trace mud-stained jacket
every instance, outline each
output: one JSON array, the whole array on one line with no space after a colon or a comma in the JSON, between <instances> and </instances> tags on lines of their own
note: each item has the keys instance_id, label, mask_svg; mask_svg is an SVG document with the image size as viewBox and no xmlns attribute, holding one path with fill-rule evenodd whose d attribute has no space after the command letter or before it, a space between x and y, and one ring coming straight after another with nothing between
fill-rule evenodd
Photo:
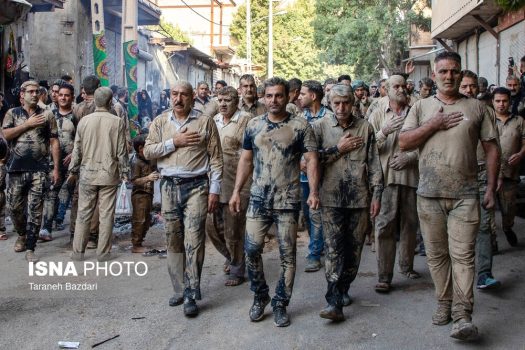
<instances>
[{"instance_id":1,"label":"mud-stained jacket","mask_svg":"<svg viewBox=\"0 0 525 350\"><path fill-rule=\"evenodd\" d=\"M124 120L114 115L103 109L98 109L93 113L82 118L78 124L72 159L69 168L70 173L74 175L80 174L80 183L91 185L105 186L108 185L117 185L124 176L128 177L129 169L129 164L126 141L126 132Z\"/></svg>"},{"instance_id":2,"label":"mud-stained jacket","mask_svg":"<svg viewBox=\"0 0 525 350\"><path fill-rule=\"evenodd\" d=\"M323 206L342 208L368 208L370 201L370 192L375 200L380 200L383 189L383 176L373 127L365 120L354 116L350 125L344 130L340 125L335 115L330 115L312 124L314 129L318 144L323 172L321 176L320 195L320 200ZM342 154L337 150L337 145L341 137L349 133L353 136L361 136L364 144L359 148L350 152Z\"/></svg>"}]
</instances>

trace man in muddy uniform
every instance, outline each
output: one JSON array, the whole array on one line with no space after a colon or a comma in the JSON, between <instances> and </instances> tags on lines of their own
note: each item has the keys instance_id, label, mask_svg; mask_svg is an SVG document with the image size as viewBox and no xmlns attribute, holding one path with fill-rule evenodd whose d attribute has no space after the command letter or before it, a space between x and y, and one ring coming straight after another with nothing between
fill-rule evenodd
<instances>
[{"instance_id":1,"label":"man in muddy uniform","mask_svg":"<svg viewBox=\"0 0 525 350\"><path fill-rule=\"evenodd\" d=\"M126 140L125 121L109 112L112 105L112 90L106 87L100 87L95 91L94 99L96 107L95 112L83 117L78 124L71 163L69 167L70 175L79 178L79 189L78 210L73 243L73 252L71 256L72 260L83 260L85 251L88 241L93 214L97 205L99 209L99 223L98 227L100 234L97 250L97 261L106 261L112 258L110 253L118 186L120 182L128 180L129 165Z\"/></svg>"},{"instance_id":2,"label":"man in muddy uniform","mask_svg":"<svg viewBox=\"0 0 525 350\"><path fill-rule=\"evenodd\" d=\"M27 81L21 85L21 95L24 103L23 107L19 107L9 110L3 121L3 132L11 150L6 166L9 177L8 192L7 197L15 232L19 235L14 248L15 252L21 252L26 250L26 260L33 262L38 260L34 253L41 223L44 194L46 186L50 186L47 179L49 171L49 156L50 152L53 159L52 184L58 184L60 176L59 170L60 152L57 125L52 111L48 109L44 110L38 106L38 96L39 84L34 81Z\"/></svg>"},{"instance_id":3,"label":"man in muddy uniform","mask_svg":"<svg viewBox=\"0 0 525 350\"><path fill-rule=\"evenodd\" d=\"M494 206L496 184L499 166L499 148L497 142L497 133L484 104L473 98L467 98L459 93L461 77L461 57L455 52L442 52L436 56L433 76L438 90L435 96L417 101L409 112L399 137L399 145L402 152L419 148L419 176L417 205L421 228L425 244L428 264L435 286L438 305L432 319L434 325L447 325L452 318L454 322L450 336L462 340L477 339L478 329L472 323L475 244L480 221L479 200L479 191L477 179L478 167L476 152L477 144L480 139L486 155L487 187L483 204L487 209Z\"/></svg>"},{"instance_id":4,"label":"man in muddy uniform","mask_svg":"<svg viewBox=\"0 0 525 350\"><path fill-rule=\"evenodd\" d=\"M325 273L328 284L325 296L328 304L320 313L320 317L340 322L345 319L342 309L345 303L345 299L351 284L357 275L365 236L370 224L370 218L375 218L379 214L383 181L382 172L373 128L367 121L352 114L354 103L354 95L351 87L343 84L337 84L330 90L333 114L313 123L324 171L320 188L322 208L322 222L325 245Z\"/></svg>"},{"instance_id":5,"label":"man in muddy uniform","mask_svg":"<svg viewBox=\"0 0 525 350\"><path fill-rule=\"evenodd\" d=\"M291 114L286 111L288 100L288 81L275 77L265 81L265 102L269 112L253 119L249 122L244 136L243 149L237 171L236 183L230 202L230 209L236 213L241 212L241 189L253 170L253 183L251 187L246 223L245 251L247 268L252 290L255 294L254 301L249 313L252 323L263 319L265 306L270 302L269 289L263 272L262 255L265 236L271 225L275 223L277 227L276 235L279 245L281 266L280 275L272 302L274 317L274 324L278 327L285 327L291 324L286 309L291 297L296 267L296 244L298 216L301 205L299 173L301 157L303 153L307 164L307 173L310 186L310 197L307 201L311 208L317 209L319 204L318 193L318 157L314 133L308 122L303 118Z\"/></svg>"},{"instance_id":6,"label":"man in muddy uniform","mask_svg":"<svg viewBox=\"0 0 525 350\"><path fill-rule=\"evenodd\" d=\"M245 129L248 122L252 117L249 113L238 110L239 97L237 90L232 87L225 87L218 91L217 99L220 113L213 117L220 135L224 166L220 198L220 202L216 211L208 215L207 226L207 234L213 245L226 259L224 270L229 276L225 283L226 286L237 286L244 281L245 268L244 249L244 237L246 222L246 212L248 204L250 181L245 184L241 192L241 213L237 216L229 210L228 205L235 183L237 167L242 149L243 138Z\"/></svg>"},{"instance_id":7,"label":"man in muddy uniform","mask_svg":"<svg viewBox=\"0 0 525 350\"><path fill-rule=\"evenodd\" d=\"M219 135L213 119L193 109L193 88L188 82L178 81L171 89L172 108L156 118L151 125L144 149L145 159L157 159L157 166L161 176L162 214L166 221L167 257L168 268L175 294L169 301L170 306L176 306L184 302L184 314L189 317L197 316L199 311L195 300L201 300L200 282L205 250L205 224L207 212L212 213L218 207L221 187L223 161Z\"/></svg>"},{"instance_id":8,"label":"man in muddy uniform","mask_svg":"<svg viewBox=\"0 0 525 350\"><path fill-rule=\"evenodd\" d=\"M375 287L376 292L390 292L396 253L396 237L399 236L399 253L398 260L400 272L408 278L420 278L419 274L413 270L414 254L418 224L416 204L416 192L418 176L416 151L406 152L400 152L398 144L398 136L408 112L408 97L405 79L399 75L393 75L385 82L388 94L386 104L379 107L370 115L369 122L374 127L384 179L385 188L382 194L381 209L375 224L375 230L378 270L378 282Z\"/></svg>"},{"instance_id":9,"label":"man in muddy uniform","mask_svg":"<svg viewBox=\"0 0 525 350\"><path fill-rule=\"evenodd\" d=\"M239 102L239 110L250 113L253 117L258 116L264 114L267 110L266 106L258 101L257 96L257 89L253 75L247 74L240 77L240 84L241 98Z\"/></svg>"},{"instance_id":10,"label":"man in muddy uniform","mask_svg":"<svg viewBox=\"0 0 525 350\"><path fill-rule=\"evenodd\" d=\"M38 237L46 242L52 240L52 231L53 221L57 212L59 203L59 193L62 193L62 196L67 196L69 186L65 181L67 177L67 171L71 159L75 135L75 127L73 123L72 103L74 98L74 86L64 83L58 87L57 106L53 111L57 125L60 148L60 182L55 184L46 191L44 205L44 210L43 214L44 220L43 226Z\"/></svg>"}]
</instances>

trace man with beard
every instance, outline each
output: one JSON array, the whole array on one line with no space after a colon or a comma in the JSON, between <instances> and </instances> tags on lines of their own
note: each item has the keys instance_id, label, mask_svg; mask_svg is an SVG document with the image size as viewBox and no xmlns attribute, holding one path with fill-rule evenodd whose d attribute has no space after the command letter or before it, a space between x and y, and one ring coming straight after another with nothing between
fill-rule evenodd
<instances>
[{"instance_id":1,"label":"man with beard","mask_svg":"<svg viewBox=\"0 0 525 350\"><path fill-rule=\"evenodd\" d=\"M175 295L169 300L170 307L184 303L183 311L186 317L196 317L199 311L196 301L201 299L201 275L203 266L205 247L205 225L207 213L213 213L218 206L221 187L223 162L219 135L213 119L193 109L194 95L192 85L185 81L178 81L171 87L171 102L172 108L156 118L151 125L144 149L144 157L149 160L157 159L157 167L162 177L161 184L162 214L166 221L165 226L167 246L167 265Z\"/></svg>"},{"instance_id":2,"label":"man with beard","mask_svg":"<svg viewBox=\"0 0 525 350\"><path fill-rule=\"evenodd\" d=\"M480 204L480 225L478 234L476 239L477 275L477 289L489 289L498 287L501 283L493 277L492 270L492 260L493 254L492 249L493 241L496 242L495 235L495 208L486 208ZM487 182L486 157L481 142L478 142L477 149L478 173L479 197L482 203L487 189ZM478 95L478 90L479 82L476 74L469 70L462 70L462 79L460 83L459 92L467 97L474 98ZM490 116L491 121L495 126L495 114L492 108L485 105Z\"/></svg>"},{"instance_id":3,"label":"man with beard","mask_svg":"<svg viewBox=\"0 0 525 350\"><path fill-rule=\"evenodd\" d=\"M515 76L512 75L507 77L506 82L507 87L511 93L510 105L509 110L512 114L521 116L525 118L525 92L521 91L520 80Z\"/></svg>"},{"instance_id":4,"label":"man with beard","mask_svg":"<svg viewBox=\"0 0 525 350\"><path fill-rule=\"evenodd\" d=\"M58 108L53 110L58 129L58 137L60 145L60 177L61 181L48 188L45 195L43 215L44 219L43 226L39 234L40 240L49 241L53 240L52 235L53 221L58 210L59 202L59 194L61 194L64 201L71 191L72 186L68 185L65 181L67 177L67 172L71 159L74 143L76 127L73 123L72 103L74 98L74 86L64 83L59 87L58 96ZM64 191L60 190L64 187Z\"/></svg>"},{"instance_id":5,"label":"man with beard","mask_svg":"<svg viewBox=\"0 0 525 350\"><path fill-rule=\"evenodd\" d=\"M245 267L244 254L244 237L246 222L246 212L248 204L251 181L247 181L241 190L241 197L240 214L235 214L229 211L228 204L234 188L237 169L242 148L243 138L247 123L251 118L251 114L238 110L239 98L236 88L226 87L219 90L217 98L220 112L213 118L216 124L221 142L224 166L223 171L223 177L218 207L216 211L208 215L206 231L210 240L215 247L226 259L224 270L229 276L225 283L226 286L236 286L244 282Z\"/></svg>"},{"instance_id":6,"label":"man with beard","mask_svg":"<svg viewBox=\"0 0 525 350\"><path fill-rule=\"evenodd\" d=\"M427 261L435 287L438 306L432 318L433 325L446 325L453 319L453 325L450 336L462 340L471 340L477 338L478 329L472 322L473 300L473 288L475 272L475 243L479 225L479 191L477 179L478 170L476 152L477 145L480 140L486 155L487 179L487 190L482 204L488 209L494 206L496 184L499 166L499 150L496 131L485 106L478 100L465 97L458 92L461 79L461 58L458 53L445 51L435 56L433 76L438 90L435 96L417 101L408 114L399 137L399 146L402 151L419 149L419 175L417 206L421 229L426 247Z\"/></svg>"},{"instance_id":7,"label":"man with beard","mask_svg":"<svg viewBox=\"0 0 525 350\"><path fill-rule=\"evenodd\" d=\"M408 96L405 80L401 75L393 75L386 82L389 100L386 107L376 109L369 118L369 122L374 127L384 179L384 188L381 200L381 209L375 223L375 231L378 272L378 283L375 287L376 292L388 293L391 288L396 252L396 237L399 233L399 255L398 260L400 273L411 279L415 279L420 277L419 273L415 272L413 268L414 254L418 224L416 204L416 192L418 176L416 151L406 152L400 151L398 143L399 132L410 109L407 104Z\"/></svg>"},{"instance_id":8,"label":"man with beard","mask_svg":"<svg viewBox=\"0 0 525 350\"><path fill-rule=\"evenodd\" d=\"M8 192L8 205L10 209L14 230L19 235L14 247L15 252L21 252L27 250L25 259L29 262L35 262L39 260L34 253L41 223L44 194L48 182L49 166L49 154L51 153L53 164L51 185L58 184L60 180L60 147L57 126L53 113L48 109L43 109L38 106L39 84L34 81L26 81L21 86L20 98L23 98L23 106L11 109L7 113L3 122L3 132L11 151L6 166L9 175Z\"/></svg>"},{"instance_id":9,"label":"man with beard","mask_svg":"<svg viewBox=\"0 0 525 350\"><path fill-rule=\"evenodd\" d=\"M301 155L304 155L307 165L307 173L310 186L310 195L307 201L311 209L317 209L319 204L318 193L318 157L315 136L311 127L305 119L291 115L285 110L288 99L288 82L282 78L274 77L265 81L265 101L269 112L250 120L244 134L243 149L237 170L235 186L230 202L230 210L238 214L241 210L241 191L253 168L253 182L250 193L250 199L246 219L245 251L248 274L254 294L254 301L248 315L253 323L263 319L265 306L272 300L275 327L287 327L291 322L286 310L292 294L296 265L296 244L298 219L301 201L299 176ZM280 262L280 275L275 291L275 296L271 299L263 270L262 255L266 235L272 224L276 224L277 228L276 236L279 244Z\"/></svg>"},{"instance_id":10,"label":"man with beard","mask_svg":"<svg viewBox=\"0 0 525 350\"><path fill-rule=\"evenodd\" d=\"M343 84L336 84L331 91L331 102L334 115L328 116L314 123L314 128L320 153L321 162L324 170L320 187L322 210L322 223L325 247L325 273L327 281L327 291L325 297L328 304L320 313L319 317L342 322L345 318L342 309L345 304L345 296L348 292L351 284L356 278L360 262L363 244L370 225L370 218L374 219L379 214L383 180L381 166L373 129L367 121L352 114L354 95L351 88Z\"/></svg>"},{"instance_id":11,"label":"man with beard","mask_svg":"<svg viewBox=\"0 0 525 350\"><path fill-rule=\"evenodd\" d=\"M211 117L218 113L218 106L217 102L210 97L210 92L209 85L204 81L202 81L197 84L196 94L194 102L194 109L199 111L202 113L207 115Z\"/></svg>"},{"instance_id":12,"label":"man with beard","mask_svg":"<svg viewBox=\"0 0 525 350\"><path fill-rule=\"evenodd\" d=\"M253 75L247 74L240 77L240 86L241 98L239 102L239 110L250 113L254 117L264 114L267 110L266 106L262 103L258 101L257 94L257 89Z\"/></svg>"}]
</instances>

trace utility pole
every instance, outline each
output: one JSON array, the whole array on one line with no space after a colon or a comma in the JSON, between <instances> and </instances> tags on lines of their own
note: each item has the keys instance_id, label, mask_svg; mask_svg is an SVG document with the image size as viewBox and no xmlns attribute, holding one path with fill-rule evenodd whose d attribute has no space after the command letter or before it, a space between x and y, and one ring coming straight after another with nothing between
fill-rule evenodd
<instances>
[{"instance_id":1,"label":"utility pole","mask_svg":"<svg viewBox=\"0 0 525 350\"><path fill-rule=\"evenodd\" d=\"M135 122L138 122L137 89L137 72L138 38L138 0L123 0L122 5L122 59L124 70L124 81L127 87L129 96L128 111L128 117L130 121L130 133L133 138L138 132Z\"/></svg>"},{"instance_id":2,"label":"utility pole","mask_svg":"<svg viewBox=\"0 0 525 350\"><path fill-rule=\"evenodd\" d=\"M250 0L246 0L246 56L247 60L248 68L247 70L248 74L252 74L252 50L251 29L251 9Z\"/></svg>"},{"instance_id":3,"label":"utility pole","mask_svg":"<svg viewBox=\"0 0 525 350\"><path fill-rule=\"evenodd\" d=\"M269 0L269 6L268 27L268 52L267 73L267 78L271 78L273 75L273 4L272 6L273 0Z\"/></svg>"}]
</instances>

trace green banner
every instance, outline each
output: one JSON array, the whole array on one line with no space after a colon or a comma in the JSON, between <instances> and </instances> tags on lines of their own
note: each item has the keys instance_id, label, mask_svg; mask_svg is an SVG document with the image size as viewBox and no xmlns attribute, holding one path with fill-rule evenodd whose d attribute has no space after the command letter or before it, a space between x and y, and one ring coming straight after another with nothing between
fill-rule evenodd
<instances>
[{"instance_id":1,"label":"green banner","mask_svg":"<svg viewBox=\"0 0 525 350\"><path fill-rule=\"evenodd\" d=\"M125 64L126 79L129 99L128 102L128 115L130 122L130 132L133 139L139 132L138 112L137 97L137 63L138 45L136 39L123 43L123 48Z\"/></svg>"},{"instance_id":2,"label":"green banner","mask_svg":"<svg viewBox=\"0 0 525 350\"><path fill-rule=\"evenodd\" d=\"M93 54L95 70L97 76L100 80L102 86L109 86L108 71L106 48L105 32L101 30L101 32L97 34L93 34Z\"/></svg>"}]
</instances>

